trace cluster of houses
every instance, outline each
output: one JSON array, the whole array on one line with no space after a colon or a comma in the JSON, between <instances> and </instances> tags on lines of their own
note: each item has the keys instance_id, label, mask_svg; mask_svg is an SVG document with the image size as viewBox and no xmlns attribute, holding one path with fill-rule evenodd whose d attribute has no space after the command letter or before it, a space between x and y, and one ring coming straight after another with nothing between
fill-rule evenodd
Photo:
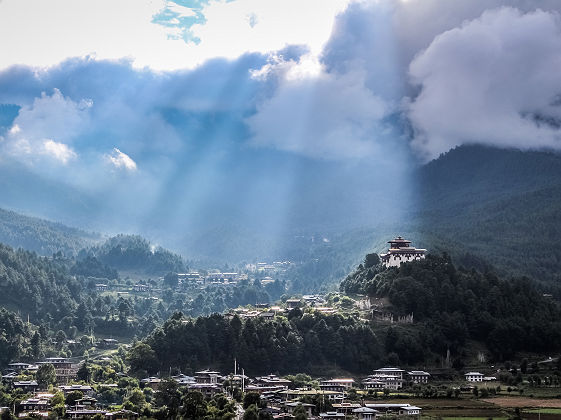
<instances>
[{"instance_id":1,"label":"cluster of houses","mask_svg":"<svg viewBox=\"0 0 561 420\"><path fill-rule=\"evenodd\" d=\"M211 370L197 371L194 376L180 375L172 377L182 386L202 392L206 397L211 397L219 393L231 393L234 387L238 387L244 391L258 393L266 404L266 411L270 412L275 419L294 418L293 412L300 406L306 410L309 418L315 418L311 412L320 411L318 419L325 418L338 418L343 419L347 416L353 416L363 420L375 420L377 416L389 414L404 416L420 417L421 408L406 403L396 404L369 404L346 402L350 389L358 387L354 379L350 378L339 378L322 380L319 384L319 389L309 388L293 388L290 380L273 375L250 378L242 374L237 373L223 376L219 372ZM397 368L381 368L362 382L364 389L373 377L380 381L386 381L394 388L396 377L401 381L399 387L407 380L419 381L425 383L431 375L426 372L418 371L407 372ZM300 402L304 397L320 396L322 401L328 401L333 410L321 412L323 407L317 407L313 404ZM162 379L155 377L150 377L141 380L143 386L148 386L157 391Z\"/></svg>"},{"instance_id":2,"label":"cluster of houses","mask_svg":"<svg viewBox=\"0 0 561 420\"><path fill-rule=\"evenodd\" d=\"M272 305L268 303L257 303L254 308L250 309L241 307L229 310L225 315L226 317L230 319L237 315L241 318L245 319L250 318L257 318L272 319L278 315L285 315L292 309L303 307L312 307L317 311L326 314L332 314L337 312L337 309L331 307L325 306L326 301L321 295L306 295L300 298L287 299L282 306L278 305Z\"/></svg>"},{"instance_id":3,"label":"cluster of houses","mask_svg":"<svg viewBox=\"0 0 561 420\"><path fill-rule=\"evenodd\" d=\"M97 406L97 401L94 397L95 393L91 386L79 384L68 384L75 380L79 365L73 363L67 358L48 358L35 364L19 362L9 364L7 371L2 376L2 383L6 386L16 389L21 389L23 392L34 395L20 402L17 407L11 407L17 412L19 417L33 416L38 417L47 417L52 409L53 393L42 391L40 386L36 380L17 380L23 372L30 374L36 373L42 364L52 364L55 369L56 380L59 385L56 390L61 391L65 397L71 392L80 391L83 397L75 401L74 405L66 407L66 415L72 419L87 418L99 413L107 419L120 420L137 419L140 415L128 410L109 411ZM104 386L117 387L117 384L104 384ZM1 407L0 411L10 409L7 407Z\"/></svg>"}]
</instances>

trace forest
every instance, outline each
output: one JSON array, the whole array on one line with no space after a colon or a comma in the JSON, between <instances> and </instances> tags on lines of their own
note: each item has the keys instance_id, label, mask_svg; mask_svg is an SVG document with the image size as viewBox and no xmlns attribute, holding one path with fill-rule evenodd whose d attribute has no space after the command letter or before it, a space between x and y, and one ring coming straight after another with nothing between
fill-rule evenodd
<instances>
[{"instance_id":1,"label":"forest","mask_svg":"<svg viewBox=\"0 0 561 420\"><path fill-rule=\"evenodd\" d=\"M370 254L360 266L341 283L341 290L347 293L363 293L371 297L388 298L391 306L383 309L398 315L413 314L417 333L426 337L422 347L431 349L435 354L444 354L448 350L460 355L468 340L475 340L485 344L495 360L503 360L513 357L517 351L541 352L556 351L561 334L560 309L558 303L540 289L537 283L525 277L503 278L490 271L481 273L473 269L457 268L448 255L431 255L419 262L403 264L398 268L383 269L376 254ZM401 358L406 356L397 351Z\"/></svg>"},{"instance_id":2,"label":"forest","mask_svg":"<svg viewBox=\"0 0 561 420\"><path fill-rule=\"evenodd\" d=\"M218 314L195 318L176 313L128 353L132 368L144 375L171 368L187 372L208 367L220 369L230 365L234 356L251 373L271 371L282 373L319 371L318 366L343 369L357 374L383 364L414 366L439 365L449 352L454 366L459 369L465 365L472 342L478 342L480 347L487 349L489 360L503 361L515 358L518 352L544 353L557 351L561 333L561 312L557 302L542 293L537 285L527 278L502 278L491 272L481 273L473 269L457 268L448 255L430 255L423 261L404 264L400 268L382 269L377 254L369 254L361 265L340 284L344 293L361 293L376 298L387 298L390 305L382 309L397 317L413 313L414 323L396 324L361 318L358 311L344 314L323 315L312 308L294 309L285 316L277 315L272 321L258 318L241 319Z\"/></svg>"}]
</instances>

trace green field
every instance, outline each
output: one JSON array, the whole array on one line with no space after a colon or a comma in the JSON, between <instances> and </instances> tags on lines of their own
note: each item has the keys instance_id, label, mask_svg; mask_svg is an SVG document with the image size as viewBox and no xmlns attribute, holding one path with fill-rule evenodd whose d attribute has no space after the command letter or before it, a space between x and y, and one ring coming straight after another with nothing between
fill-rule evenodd
<instances>
[{"instance_id":1,"label":"green field","mask_svg":"<svg viewBox=\"0 0 561 420\"><path fill-rule=\"evenodd\" d=\"M557 414L561 415L561 408L539 408L537 409L529 409L522 411L525 413L530 413L549 414Z\"/></svg>"}]
</instances>

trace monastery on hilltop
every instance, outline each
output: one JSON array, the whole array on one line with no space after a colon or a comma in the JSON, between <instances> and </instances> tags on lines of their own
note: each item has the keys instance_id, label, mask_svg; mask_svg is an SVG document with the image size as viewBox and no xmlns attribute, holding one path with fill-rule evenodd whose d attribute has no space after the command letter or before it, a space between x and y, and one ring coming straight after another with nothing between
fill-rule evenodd
<instances>
[{"instance_id":1,"label":"monastery on hilltop","mask_svg":"<svg viewBox=\"0 0 561 420\"><path fill-rule=\"evenodd\" d=\"M418 249L412 246L411 245L411 241L407 240L400 236L388 242L390 245L388 252L380 255L381 260L385 267L399 267L401 263L425 259L426 249Z\"/></svg>"}]
</instances>

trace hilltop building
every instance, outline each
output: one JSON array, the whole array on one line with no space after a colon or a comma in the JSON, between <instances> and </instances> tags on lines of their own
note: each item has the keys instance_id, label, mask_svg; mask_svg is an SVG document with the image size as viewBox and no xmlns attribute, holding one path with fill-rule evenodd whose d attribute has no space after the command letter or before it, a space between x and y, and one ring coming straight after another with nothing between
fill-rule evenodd
<instances>
[{"instance_id":1,"label":"hilltop building","mask_svg":"<svg viewBox=\"0 0 561 420\"><path fill-rule=\"evenodd\" d=\"M412 246L411 245L411 241L407 240L400 236L399 236L388 242L390 245L388 252L380 255L381 260L385 267L399 267L404 262L416 261L425 258L426 249L418 249Z\"/></svg>"}]
</instances>

